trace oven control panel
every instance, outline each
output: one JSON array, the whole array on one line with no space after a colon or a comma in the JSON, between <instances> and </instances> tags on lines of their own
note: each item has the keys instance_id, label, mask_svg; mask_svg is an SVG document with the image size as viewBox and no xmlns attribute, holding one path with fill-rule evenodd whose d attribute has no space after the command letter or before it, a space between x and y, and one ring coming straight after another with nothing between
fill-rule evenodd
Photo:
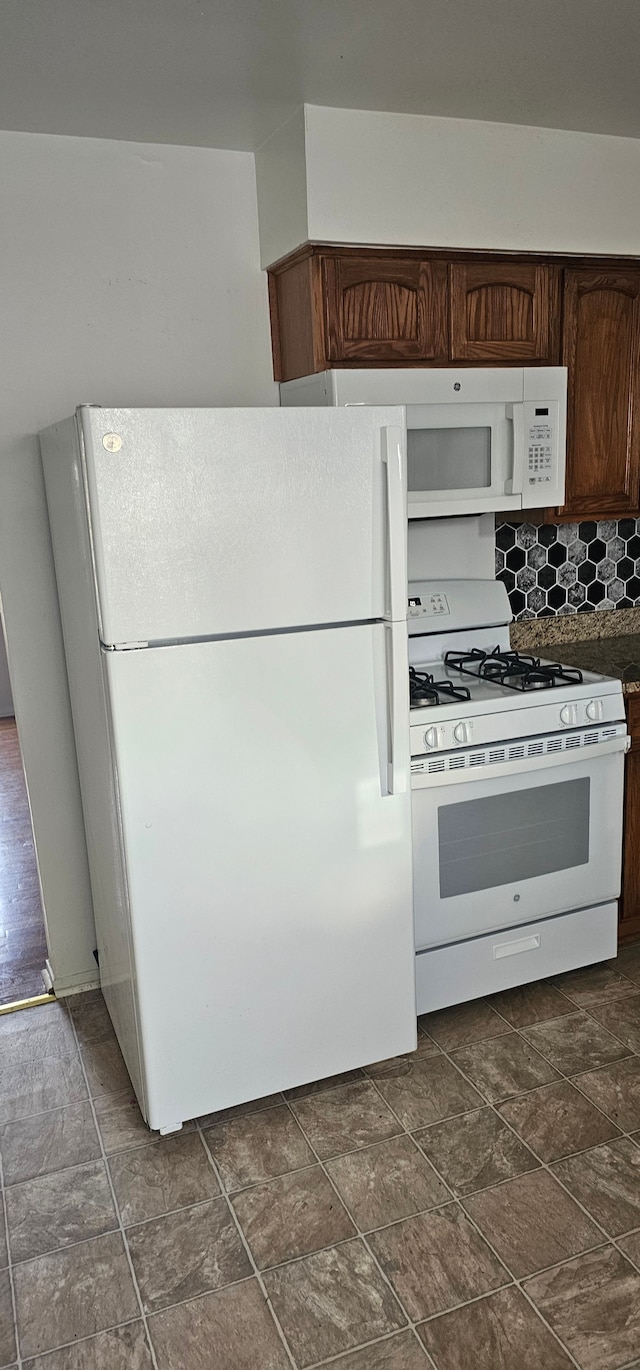
<instances>
[{"instance_id":1,"label":"oven control panel","mask_svg":"<svg viewBox=\"0 0 640 1370\"><path fill-rule=\"evenodd\" d=\"M410 596L408 600L408 619L431 619L449 615L449 605L446 595L442 592Z\"/></svg>"}]
</instances>

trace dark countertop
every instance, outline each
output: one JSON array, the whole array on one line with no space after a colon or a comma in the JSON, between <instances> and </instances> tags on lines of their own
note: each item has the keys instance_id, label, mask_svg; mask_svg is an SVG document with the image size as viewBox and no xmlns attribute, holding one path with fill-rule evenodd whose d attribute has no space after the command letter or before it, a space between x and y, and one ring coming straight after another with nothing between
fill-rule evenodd
<instances>
[{"instance_id":1,"label":"dark countertop","mask_svg":"<svg viewBox=\"0 0 640 1370\"><path fill-rule=\"evenodd\" d=\"M622 681L625 694L640 691L640 634L624 636L575 641L561 644L559 654L563 663L617 678Z\"/></svg>"},{"instance_id":2,"label":"dark countertop","mask_svg":"<svg viewBox=\"0 0 640 1370\"><path fill-rule=\"evenodd\" d=\"M640 692L640 607L623 610L606 610L585 614L561 615L539 619L522 620L511 625L510 632L512 648L619 679L622 683L625 695Z\"/></svg>"}]
</instances>

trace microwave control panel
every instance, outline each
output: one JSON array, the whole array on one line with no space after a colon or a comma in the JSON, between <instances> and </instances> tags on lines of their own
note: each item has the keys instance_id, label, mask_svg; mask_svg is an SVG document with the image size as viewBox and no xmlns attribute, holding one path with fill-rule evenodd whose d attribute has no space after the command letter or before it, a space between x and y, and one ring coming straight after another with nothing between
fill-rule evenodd
<instances>
[{"instance_id":1,"label":"microwave control panel","mask_svg":"<svg viewBox=\"0 0 640 1370\"><path fill-rule=\"evenodd\" d=\"M557 403L534 403L530 402L525 405L525 488L555 486L557 482L556 465L557 435Z\"/></svg>"}]
</instances>

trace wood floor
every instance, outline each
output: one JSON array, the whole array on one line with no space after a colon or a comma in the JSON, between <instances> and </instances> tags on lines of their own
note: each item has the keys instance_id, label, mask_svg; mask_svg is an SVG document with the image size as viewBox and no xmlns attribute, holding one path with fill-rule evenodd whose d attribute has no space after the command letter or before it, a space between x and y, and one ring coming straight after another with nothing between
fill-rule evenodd
<instances>
[{"instance_id":1,"label":"wood floor","mask_svg":"<svg viewBox=\"0 0 640 1370\"><path fill-rule=\"evenodd\" d=\"M41 974L47 955L32 831L26 790L15 721L11 719L0 719L0 1005L42 993L44 989Z\"/></svg>"}]
</instances>

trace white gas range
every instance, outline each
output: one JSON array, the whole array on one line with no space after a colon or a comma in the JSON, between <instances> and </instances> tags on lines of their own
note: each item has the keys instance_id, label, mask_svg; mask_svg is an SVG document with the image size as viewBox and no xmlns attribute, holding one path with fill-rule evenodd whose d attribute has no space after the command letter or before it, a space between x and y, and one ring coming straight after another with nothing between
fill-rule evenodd
<instances>
[{"instance_id":1,"label":"white gas range","mask_svg":"<svg viewBox=\"0 0 640 1370\"><path fill-rule=\"evenodd\" d=\"M411 706L412 791L417 990L419 1013L544 977L615 955L621 862L624 753L629 747L620 681L510 651L508 626L511 614L505 587L495 580L410 582L408 615Z\"/></svg>"}]
</instances>

